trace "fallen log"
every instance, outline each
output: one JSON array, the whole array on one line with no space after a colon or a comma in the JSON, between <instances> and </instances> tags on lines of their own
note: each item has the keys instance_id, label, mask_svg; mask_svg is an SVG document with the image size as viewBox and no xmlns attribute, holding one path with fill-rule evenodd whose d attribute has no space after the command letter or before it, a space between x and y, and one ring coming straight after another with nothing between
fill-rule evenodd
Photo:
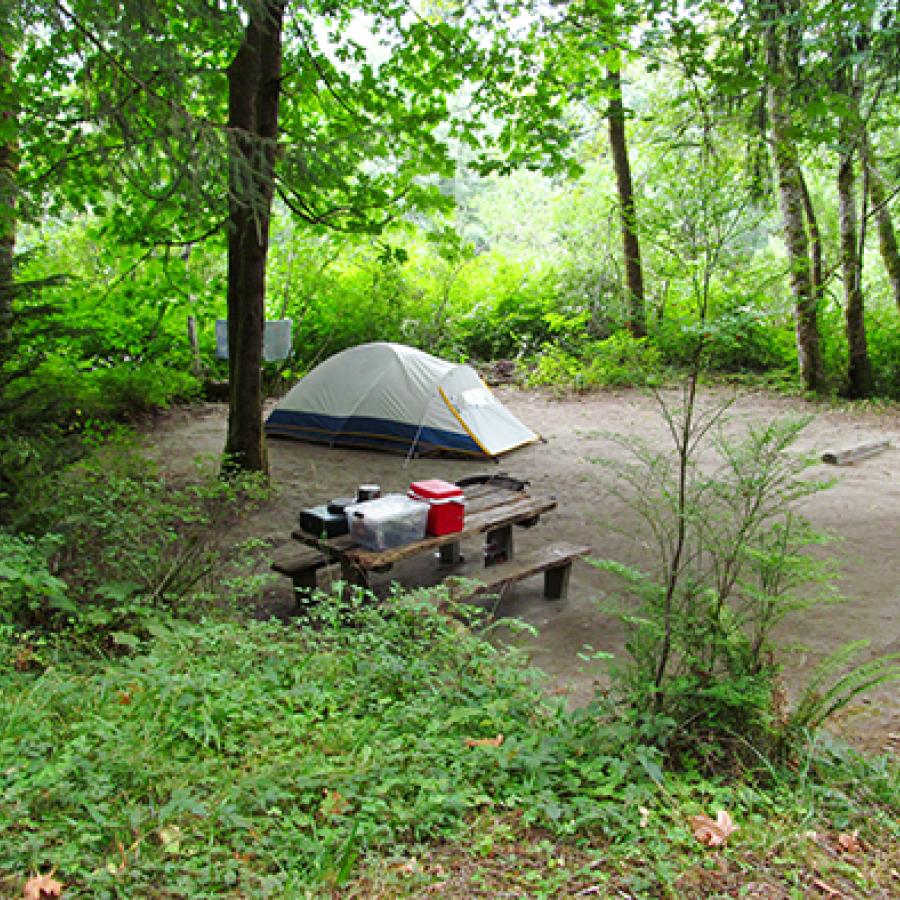
<instances>
[{"instance_id":1,"label":"fallen log","mask_svg":"<svg viewBox=\"0 0 900 900\"><path fill-rule=\"evenodd\" d=\"M890 442L886 440L864 444L841 451L823 453L821 459L826 463L839 466L848 465L881 453L890 447Z\"/></svg>"}]
</instances>

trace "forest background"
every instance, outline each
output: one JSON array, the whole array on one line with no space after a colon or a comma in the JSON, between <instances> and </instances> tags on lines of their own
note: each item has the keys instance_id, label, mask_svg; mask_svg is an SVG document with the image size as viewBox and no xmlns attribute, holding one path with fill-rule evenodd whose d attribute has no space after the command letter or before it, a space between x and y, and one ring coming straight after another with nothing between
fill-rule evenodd
<instances>
[{"instance_id":1,"label":"forest background","mask_svg":"<svg viewBox=\"0 0 900 900\"><path fill-rule=\"evenodd\" d=\"M514 359L526 382L579 388L644 381L693 362L699 345L710 370L818 392L895 399L900 391L900 265L892 219L897 193L897 19L889 5L866 3L695 5L579 3L531 10L517 5L325 8L299 14L281 6L197 7L10 4L0 76L3 97L2 378L2 410L18 440L139 412L200 394L204 377L229 374L213 359L215 319L229 317L234 344L232 390L232 417L244 434L228 445L251 468L263 467L259 445L261 317L293 319L293 355L288 364L264 369L287 383L328 354L367 340L398 340L463 360ZM242 90L254 80L235 76L237 61L266 21L278 38L278 115L267 124L236 125ZM256 268L249 282L236 262L252 257ZM5 463L5 491L19 475ZM236 250L246 232L257 250Z\"/></svg>"}]
</instances>

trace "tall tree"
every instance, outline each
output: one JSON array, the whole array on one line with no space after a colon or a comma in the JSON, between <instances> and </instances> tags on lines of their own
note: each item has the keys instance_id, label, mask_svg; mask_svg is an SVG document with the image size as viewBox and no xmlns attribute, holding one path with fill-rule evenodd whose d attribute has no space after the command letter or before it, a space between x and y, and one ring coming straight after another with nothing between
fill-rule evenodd
<instances>
[{"instance_id":1,"label":"tall tree","mask_svg":"<svg viewBox=\"0 0 900 900\"><path fill-rule=\"evenodd\" d=\"M12 319L12 307L16 229L16 206L17 194L16 171L17 167L16 122L12 59L13 55L11 17L7 1L3 0L0 10L5 26L0 33L0 348L6 343Z\"/></svg>"},{"instance_id":2,"label":"tall tree","mask_svg":"<svg viewBox=\"0 0 900 900\"><path fill-rule=\"evenodd\" d=\"M859 239L858 217L856 203L855 155L851 152L841 152L838 176L840 250L845 306L845 322L848 348L847 394L854 399L870 396L873 388L872 370L868 354L864 312L864 302L862 280L862 243Z\"/></svg>"},{"instance_id":3,"label":"tall tree","mask_svg":"<svg viewBox=\"0 0 900 900\"><path fill-rule=\"evenodd\" d=\"M889 205L889 198L884 179L875 160L867 132L863 131L861 148L864 177L877 225L880 251L898 312L900 314L900 252Z\"/></svg>"},{"instance_id":4,"label":"tall tree","mask_svg":"<svg viewBox=\"0 0 900 900\"><path fill-rule=\"evenodd\" d=\"M837 183L839 208L840 255L845 299L845 320L848 351L847 392L850 397L859 398L869 396L873 389L873 379L867 344L863 288L863 261L864 241L860 231L856 200L856 161L864 127L860 114L860 98L863 87L863 63L854 64L850 42L844 34L837 39L836 80L837 93L841 100L839 116L839 154Z\"/></svg>"},{"instance_id":5,"label":"tall tree","mask_svg":"<svg viewBox=\"0 0 900 900\"><path fill-rule=\"evenodd\" d=\"M577 121L600 110L605 119L616 182L625 279L625 325L634 336L646 335L645 284L640 248L638 208L628 149L622 71L626 57L635 55L645 17L645 9L637 3L617 4L608 0L563 0L541 9L534 29L536 54L540 61L532 92L561 98L570 118ZM658 4L653 0L646 10L649 16Z\"/></svg>"},{"instance_id":6,"label":"tall tree","mask_svg":"<svg viewBox=\"0 0 900 900\"><path fill-rule=\"evenodd\" d=\"M228 124L233 145L229 160L228 284L227 301L229 331L229 386L230 394L228 433L225 449L225 466L264 472L268 470L261 417L262 401L262 349L265 312L265 287L271 205L273 194L281 72L281 50L284 3L269 2L251 11L241 44L228 70L229 115Z\"/></svg>"},{"instance_id":7,"label":"tall tree","mask_svg":"<svg viewBox=\"0 0 900 900\"><path fill-rule=\"evenodd\" d=\"M615 171L620 214L627 297L627 327L634 337L643 337L646 333L644 286L640 249L637 210L626 136L626 118L622 93L621 56L618 52L607 71L607 82L609 97L607 116L610 147Z\"/></svg>"},{"instance_id":8,"label":"tall tree","mask_svg":"<svg viewBox=\"0 0 900 900\"><path fill-rule=\"evenodd\" d=\"M813 268L809 239L804 218L804 193L798 151L791 122L790 77L787 42L787 0L776 0L765 12L765 41L768 72L767 103L769 118L769 138L776 170L784 234L788 255L791 286L795 302L795 330L800 373L806 390L817 391L824 389L824 373L819 338L817 297L812 275Z\"/></svg>"}]
</instances>

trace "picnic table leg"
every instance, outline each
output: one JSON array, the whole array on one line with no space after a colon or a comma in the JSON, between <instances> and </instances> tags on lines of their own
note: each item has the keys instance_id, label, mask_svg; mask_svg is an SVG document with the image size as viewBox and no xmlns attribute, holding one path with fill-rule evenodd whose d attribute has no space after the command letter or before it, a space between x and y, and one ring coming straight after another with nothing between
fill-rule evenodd
<instances>
[{"instance_id":1,"label":"picnic table leg","mask_svg":"<svg viewBox=\"0 0 900 900\"><path fill-rule=\"evenodd\" d=\"M292 576L292 580L294 599L298 606L303 607L309 604L311 596L315 592L317 585L316 566L295 571Z\"/></svg>"},{"instance_id":2,"label":"picnic table leg","mask_svg":"<svg viewBox=\"0 0 900 900\"><path fill-rule=\"evenodd\" d=\"M566 564L547 569L544 574L544 599L549 600L559 600L566 599L568 591L569 580L572 567L570 560Z\"/></svg>"},{"instance_id":3,"label":"picnic table leg","mask_svg":"<svg viewBox=\"0 0 900 900\"><path fill-rule=\"evenodd\" d=\"M456 541L452 543L443 545L439 549L439 555L440 565L455 565L462 561L462 557L460 551L460 542Z\"/></svg>"},{"instance_id":4,"label":"picnic table leg","mask_svg":"<svg viewBox=\"0 0 900 900\"><path fill-rule=\"evenodd\" d=\"M486 532L485 565L492 566L513 559L514 555L514 545L512 524L508 524L499 528Z\"/></svg>"},{"instance_id":5,"label":"picnic table leg","mask_svg":"<svg viewBox=\"0 0 900 900\"><path fill-rule=\"evenodd\" d=\"M345 592L352 592L353 588L359 587L367 590L369 586L368 579L368 573L349 562L345 560L341 560L341 578L345 585Z\"/></svg>"}]
</instances>

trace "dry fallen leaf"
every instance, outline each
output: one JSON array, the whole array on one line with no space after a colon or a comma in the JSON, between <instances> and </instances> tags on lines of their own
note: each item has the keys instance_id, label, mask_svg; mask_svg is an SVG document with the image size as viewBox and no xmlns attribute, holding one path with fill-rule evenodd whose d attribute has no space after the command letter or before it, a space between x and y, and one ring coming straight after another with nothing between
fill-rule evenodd
<instances>
[{"instance_id":1,"label":"dry fallen leaf","mask_svg":"<svg viewBox=\"0 0 900 900\"><path fill-rule=\"evenodd\" d=\"M335 816L342 816L350 809L350 803L339 791L326 788L323 790L324 798L320 807L320 811L322 815Z\"/></svg>"},{"instance_id":2,"label":"dry fallen leaf","mask_svg":"<svg viewBox=\"0 0 900 900\"><path fill-rule=\"evenodd\" d=\"M49 900L49 898L56 898L61 897L63 886L60 882L54 879L51 873L47 875L38 875L27 880L24 889L23 900Z\"/></svg>"},{"instance_id":3,"label":"dry fallen leaf","mask_svg":"<svg viewBox=\"0 0 900 900\"><path fill-rule=\"evenodd\" d=\"M861 851L862 847L858 837L858 829L851 833L841 833L836 840L841 850L847 853L856 853Z\"/></svg>"},{"instance_id":4,"label":"dry fallen leaf","mask_svg":"<svg viewBox=\"0 0 900 900\"><path fill-rule=\"evenodd\" d=\"M503 734L498 734L496 737L479 739L467 738L463 741L466 747L488 746L499 747L503 744L504 738Z\"/></svg>"},{"instance_id":5,"label":"dry fallen leaf","mask_svg":"<svg viewBox=\"0 0 900 900\"><path fill-rule=\"evenodd\" d=\"M741 888L741 896L747 898L747 900L784 900L785 896L784 892L778 887L770 883L758 881L750 881L743 884Z\"/></svg>"},{"instance_id":6,"label":"dry fallen leaf","mask_svg":"<svg viewBox=\"0 0 900 900\"><path fill-rule=\"evenodd\" d=\"M21 672L28 671L36 661L37 657L32 647L26 644L19 647L14 658L13 664L16 671Z\"/></svg>"},{"instance_id":7,"label":"dry fallen leaf","mask_svg":"<svg viewBox=\"0 0 900 900\"><path fill-rule=\"evenodd\" d=\"M403 875L412 875L420 870L420 865L417 859L412 858L403 861L399 861L390 866L391 869L397 873Z\"/></svg>"},{"instance_id":8,"label":"dry fallen leaf","mask_svg":"<svg viewBox=\"0 0 900 900\"><path fill-rule=\"evenodd\" d=\"M649 809L641 805L638 809L640 816L639 827L643 829L648 826L651 813Z\"/></svg>"},{"instance_id":9,"label":"dry fallen leaf","mask_svg":"<svg viewBox=\"0 0 900 900\"><path fill-rule=\"evenodd\" d=\"M689 817L689 821L696 839L708 846L722 846L730 835L738 829L733 822L728 812L724 810L720 810L715 821L704 814L697 815Z\"/></svg>"},{"instance_id":10,"label":"dry fallen leaf","mask_svg":"<svg viewBox=\"0 0 900 900\"><path fill-rule=\"evenodd\" d=\"M158 829L157 836L166 853L178 854L182 837L182 830L176 825L171 825Z\"/></svg>"},{"instance_id":11,"label":"dry fallen leaf","mask_svg":"<svg viewBox=\"0 0 900 900\"><path fill-rule=\"evenodd\" d=\"M829 885L820 879L816 878L812 883L814 887L825 893L827 897L832 898L841 897L842 895L839 890Z\"/></svg>"}]
</instances>

